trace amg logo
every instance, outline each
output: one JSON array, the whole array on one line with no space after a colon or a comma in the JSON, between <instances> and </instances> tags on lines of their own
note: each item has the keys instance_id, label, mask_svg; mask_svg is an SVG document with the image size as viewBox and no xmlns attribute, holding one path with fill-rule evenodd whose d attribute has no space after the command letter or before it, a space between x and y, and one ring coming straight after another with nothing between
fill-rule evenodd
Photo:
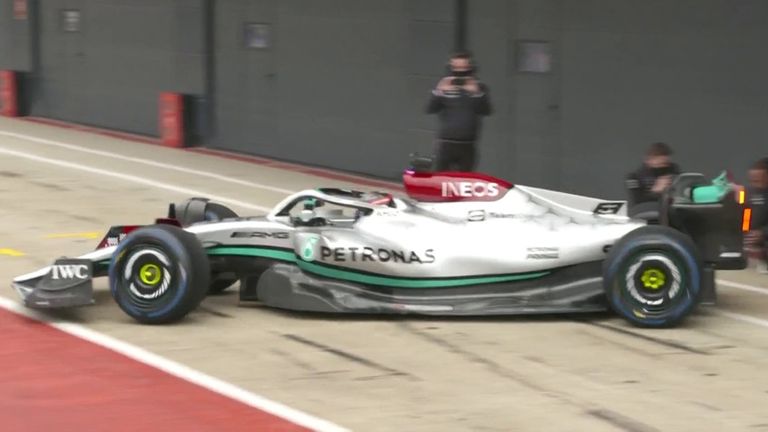
<instances>
[{"instance_id":1,"label":"amg logo","mask_svg":"<svg viewBox=\"0 0 768 432\"><path fill-rule=\"evenodd\" d=\"M231 238L263 238L286 239L290 238L288 232L255 232L234 232L231 234Z\"/></svg>"},{"instance_id":2,"label":"amg logo","mask_svg":"<svg viewBox=\"0 0 768 432\"><path fill-rule=\"evenodd\" d=\"M463 197L468 198L495 197L499 195L499 186L497 183L479 182L442 182L442 197Z\"/></svg>"},{"instance_id":3,"label":"amg logo","mask_svg":"<svg viewBox=\"0 0 768 432\"><path fill-rule=\"evenodd\" d=\"M68 279L78 279L83 280L88 279L88 266L84 264L72 264L70 265L54 265L51 269L51 277L53 280Z\"/></svg>"}]
</instances>

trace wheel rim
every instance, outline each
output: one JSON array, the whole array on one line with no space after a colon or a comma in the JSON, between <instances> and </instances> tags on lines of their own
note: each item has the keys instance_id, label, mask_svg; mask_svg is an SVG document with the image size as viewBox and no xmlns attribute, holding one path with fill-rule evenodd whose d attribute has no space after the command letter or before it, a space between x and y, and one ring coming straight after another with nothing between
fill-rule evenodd
<instances>
[{"instance_id":1,"label":"wheel rim","mask_svg":"<svg viewBox=\"0 0 768 432\"><path fill-rule=\"evenodd\" d=\"M149 286L155 286L161 281L163 276L163 272L162 268L155 264L151 263L148 263L141 266L139 270L139 278L142 284Z\"/></svg>"},{"instance_id":2,"label":"wheel rim","mask_svg":"<svg viewBox=\"0 0 768 432\"><path fill-rule=\"evenodd\" d=\"M634 315L639 318L651 318L663 316L673 310L687 298L687 274L684 267L676 257L668 251L660 250L644 251L633 256L624 267L624 279L618 282L623 283L622 301L629 305Z\"/></svg>"},{"instance_id":3,"label":"wheel rim","mask_svg":"<svg viewBox=\"0 0 768 432\"><path fill-rule=\"evenodd\" d=\"M133 305L144 312L156 310L168 301L168 294L172 289L175 276L175 268L170 258L160 249L153 247L143 246L127 250L122 259L125 264L122 268L118 282L121 292L127 293L128 298Z\"/></svg>"}]
</instances>

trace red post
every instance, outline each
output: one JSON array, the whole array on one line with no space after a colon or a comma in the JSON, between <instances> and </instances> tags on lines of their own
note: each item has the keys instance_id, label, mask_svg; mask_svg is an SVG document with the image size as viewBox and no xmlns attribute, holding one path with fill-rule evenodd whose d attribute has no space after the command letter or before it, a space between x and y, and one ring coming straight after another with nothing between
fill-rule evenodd
<instances>
[{"instance_id":1,"label":"red post","mask_svg":"<svg viewBox=\"0 0 768 432\"><path fill-rule=\"evenodd\" d=\"M162 143L167 146L174 147L184 147L184 123L183 118L184 114L183 97L181 94L170 92L164 92L160 94L159 109L159 117L160 135Z\"/></svg>"},{"instance_id":2,"label":"red post","mask_svg":"<svg viewBox=\"0 0 768 432\"><path fill-rule=\"evenodd\" d=\"M0 115L8 117L17 117L18 115L17 85L15 72L6 70L2 70L0 73Z\"/></svg>"},{"instance_id":3,"label":"red post","mask_svg":"<svg viewBox=\"0 0 768 432\"><path fill-rule=\"evenodd\" d=\"M28 20L28 0L14 0L13 5L13 9L14 19L19 20Z\"/></svg>"}]
</instances>

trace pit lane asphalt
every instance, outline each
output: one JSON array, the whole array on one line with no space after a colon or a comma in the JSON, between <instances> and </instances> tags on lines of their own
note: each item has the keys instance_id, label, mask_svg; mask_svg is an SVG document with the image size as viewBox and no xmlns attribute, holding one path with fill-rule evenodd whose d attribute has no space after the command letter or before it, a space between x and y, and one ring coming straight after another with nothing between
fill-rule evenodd
<instances>
[{"instance_id":1,"label":"pit lane asphalt","mask_svg":"<svg viewBox=\"0 0 768 432\"><path fill-rule=\"evenodd\" d=\"M355 430L366 431L406 430L415 431L475 430L482 431L705 431L768 430L768 325L768 294L721 286L719 306L702 309L681 328L660 331L635 329L609 314L587 316L474 319L446 319L354 318L280 312L252 305L238 305L235 292L207 299L199 310L177 325L155 327L135 325L111 300L104 281L96 281L97 306L48 314L54 319L72 321L136 345L242 387ZM24 257L0 256L0 296L17 298L8 285L12 277L49 264L56 256L75 256L91 249L98 240L74 237L46 238L55 234L102 232L112 224L143 224L165 214L167 203L187 198L190 191L226 197L244 204L230 206L241 214L259 214L258 207L271 207L286 195L274 189L298 190L320 186L349 186L353 184L273 168L20 121L0 118L0 247L23 251ZM718 278L768 288L768 277L750 271L718 274ZM236 182L166 169L157 164L172 164L240 180ZM40 138L92 151L42 143ZM119 158L96 154L92 150L115 153ZM256 182L272 189L243 184ZM748 323L739 316L754 318Z\"/></svg>"}]
</instances>

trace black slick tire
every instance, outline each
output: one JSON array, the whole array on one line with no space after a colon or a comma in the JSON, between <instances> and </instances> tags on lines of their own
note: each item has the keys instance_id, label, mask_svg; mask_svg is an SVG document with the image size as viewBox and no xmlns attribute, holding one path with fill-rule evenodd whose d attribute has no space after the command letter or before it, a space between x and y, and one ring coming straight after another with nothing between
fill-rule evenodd
<instances>
[{"instance_id":1,"label":"black slick tire","mask_svg":"<svg viewBox=\"0 0 768 432\"><path fill-rule=\"evenodd\" d=\"M154 225L138 229L133 232L120 243L113 256L109 270L109 281L111 294L122 310L137 321L146 324L165 324L180 320L197 307L208 292L210 273L208 258L196 237L180 228L168 225Z\"/></svg>"}]
</instances>

